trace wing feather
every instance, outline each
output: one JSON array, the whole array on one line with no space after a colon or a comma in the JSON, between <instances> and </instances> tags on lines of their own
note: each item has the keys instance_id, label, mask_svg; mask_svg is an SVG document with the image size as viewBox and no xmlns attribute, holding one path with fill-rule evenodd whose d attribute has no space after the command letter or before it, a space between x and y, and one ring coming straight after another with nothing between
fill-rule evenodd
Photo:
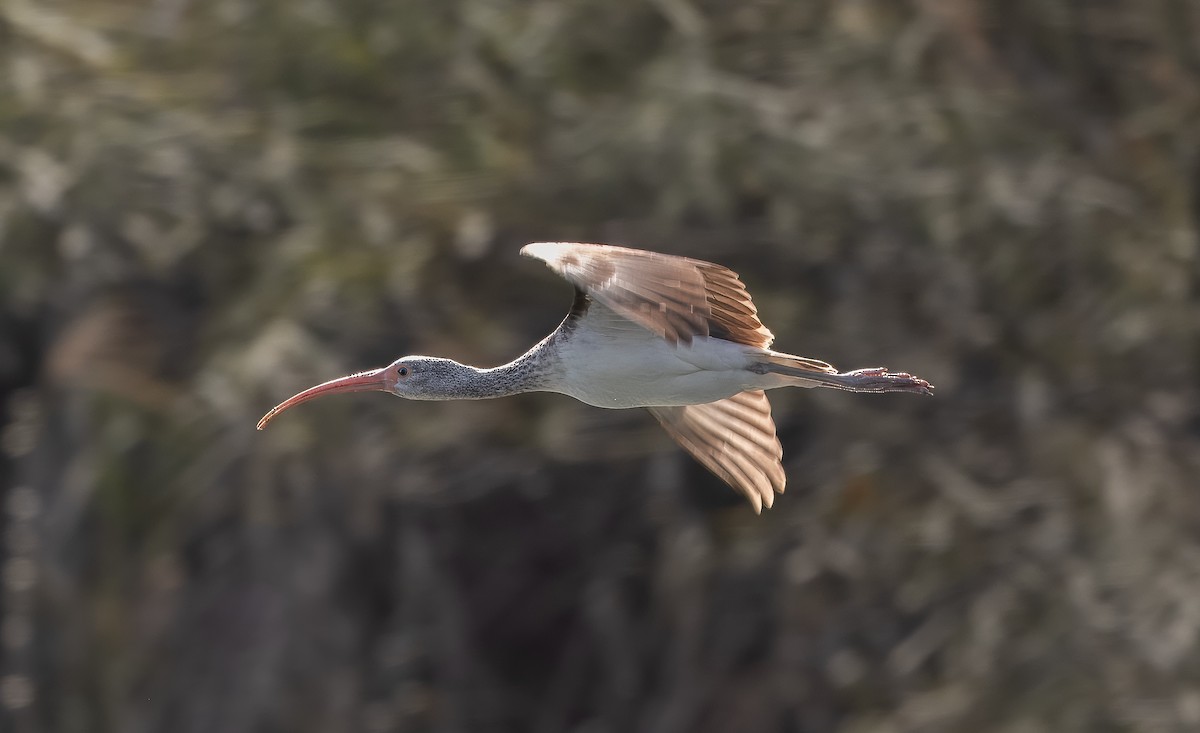
<instances>
[{"instance_id":1,"label":"wing feather","mask_svg":"<svg viewBox=\"0 0 1200 733\"><path fill-rule=\"evenodd\" d=\"M786 476L781 463L782 451L766 394L762 391L748 391L717 402L689 406L647 408L674 439L706 468L747 497L757 513L764 505L770 509L776 492L783 493L786 483Z\"/></svg>"},{"instance_id":2,"label":"wing feather","mask_svg":"<svg viewBox=\"0 0 1200 733\"><path fill-rule=\"evenodd\" d=\"M714 337L767 349L774 337L761 322L748 292L736 273L719 265L699 260L601 244L544 242L529 244L521 250L522 254L542 260L559 274L596 301L672 343L690 343L694 337Z\"/></svg>"}]
</instances>

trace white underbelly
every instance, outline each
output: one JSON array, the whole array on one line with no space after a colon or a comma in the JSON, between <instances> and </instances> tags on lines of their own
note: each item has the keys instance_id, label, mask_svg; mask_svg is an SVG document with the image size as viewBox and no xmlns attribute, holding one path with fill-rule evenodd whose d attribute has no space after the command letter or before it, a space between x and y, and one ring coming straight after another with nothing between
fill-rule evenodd
<instances>
[{"instance_id":1,"label":"white underbelly","mask_svg":"<svg viewBox=\"0 0 1200 733\"><path fill-rule=\"evenodd\" d=\"M562 350L562 378L558 390L590 405L606 408L624 408L700 404L724 399L747 389L755 375L747 370L749 359L744 346L717 339L695 339L691 345L671 345L650 333L639 330L623 334L626 338L612 339L612 334L575 334Z\"/></svg>"}]
</instances>

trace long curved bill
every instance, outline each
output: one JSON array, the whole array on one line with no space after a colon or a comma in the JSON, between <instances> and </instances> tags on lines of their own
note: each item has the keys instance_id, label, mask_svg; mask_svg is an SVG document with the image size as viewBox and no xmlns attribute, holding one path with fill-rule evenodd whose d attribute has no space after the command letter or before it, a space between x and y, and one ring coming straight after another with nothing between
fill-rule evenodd
<instances>
[{"instance_id":1,"label":"long curved bill","mask_svg":"<svg viewBox=\"0 0 1200 733\"><path fill-rule=\"evenodd\" d=\"M363 372L329 381L307 389L289 398L273 408L261 418L256 429L261 430L278 414L296 405L325 395L371 391L381 391L390 392L392 387L388 382L386 373L389 367Z\"/></svg>"}]
</instances>

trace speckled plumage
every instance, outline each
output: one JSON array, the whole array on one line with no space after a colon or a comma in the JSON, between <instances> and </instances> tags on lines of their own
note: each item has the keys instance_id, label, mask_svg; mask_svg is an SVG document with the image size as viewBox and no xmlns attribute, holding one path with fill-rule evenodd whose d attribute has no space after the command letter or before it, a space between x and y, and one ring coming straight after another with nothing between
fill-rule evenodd
<instances>
[{"instance_id":1,"label":"speckled plumage","mask_svg":"<svg viewBox=\"0 0 1200 733\"><path fill-rule=\"evenodd\" d=\"M377 389L417 400L487 399L534 391L560 392L597 407L616 409L647 407L675 440L711 471L746 496L757 512L772 505L774 493L782 493L786 484L782 455L765 390L787 386L828 387L859 392L910 392L931 395L931 385L917 377L876 368L841 373L825 362L771 350L773 335L759 320L755 306L737 275L723 266L702 261L607 245L572 243L532 243L521 253L543 261L577 288L569 314L555 331L512 362L494 368L478 368L439 357L406 356L383 368L327 382L297 394L270 411L259 423L260 429L278 413L294 405L325 394Z\"/></svg>"}]
</instances>

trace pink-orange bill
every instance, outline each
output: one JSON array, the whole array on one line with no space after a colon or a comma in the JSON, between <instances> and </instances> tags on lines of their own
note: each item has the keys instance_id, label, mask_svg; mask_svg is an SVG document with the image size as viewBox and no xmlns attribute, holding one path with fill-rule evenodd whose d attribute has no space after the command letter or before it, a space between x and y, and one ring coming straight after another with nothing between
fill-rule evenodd
<instances>
[{"instance_id":1,"label":"pink-orange bill","mask_svg":"<svg viewBox=\"0 0 1200 733\"><path fill-rule=\"evenodd\" d=\"M371 391L390 391L393 385L389 383L387 372L388 367L378 369L339 378L311 387L289 398L273 408L262 417L256 426L260 431L278 414L294 406L324 395Z\"/></svg>"}]
</instances>

